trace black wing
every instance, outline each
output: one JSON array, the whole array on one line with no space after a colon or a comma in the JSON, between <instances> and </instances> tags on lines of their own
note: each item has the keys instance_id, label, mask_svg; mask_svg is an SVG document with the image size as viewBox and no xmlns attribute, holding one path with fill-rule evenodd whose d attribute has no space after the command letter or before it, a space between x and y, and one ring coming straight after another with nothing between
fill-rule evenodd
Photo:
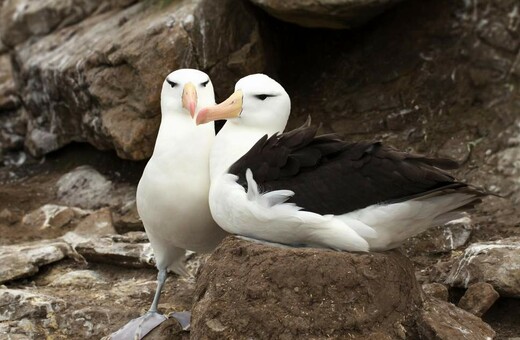
<instances>
[{"instance_id":1,"label":"black wing","mask_svg":"<svg viewBox=\"0 0 520 340\"><path fill-rule=\"evenodd\" d=\"M253 176L262 192L284 189L291 190L296 194L287 202L292 202L306 210L322 214L333 214L338 215L379 203L398 202L440 190L449 189L472 191L480 197L483 193L457 181L443 170L458 168L458 163L449 159L431 158L420 155L403 152L385 146L380 142L371 142L367 141L352 143L345 142L334 135L326 135L316 136L318 128L311 126L309 120L301 127L286 133L261 138L248 152L231 166L229 172L238 176L238 183L247 189L245 174L247 169L251 169Z\"/></svg>"}]
</instances>

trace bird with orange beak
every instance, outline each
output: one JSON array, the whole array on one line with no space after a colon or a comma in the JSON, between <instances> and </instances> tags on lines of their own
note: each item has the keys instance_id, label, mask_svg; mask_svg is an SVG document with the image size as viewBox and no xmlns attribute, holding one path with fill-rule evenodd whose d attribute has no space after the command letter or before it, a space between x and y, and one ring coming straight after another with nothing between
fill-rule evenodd
<instances>
[{"instance_id":1,"label":"bird with orange beak","mask_svg":"<svg viewBox=\"0 0 520 340\"><path fill-rule=\"evenodd\" d=\"M376 141L345 141L334 135L317 135L318 128L311 126L310 120L300 128L282 134L290 114L290 97L279 83L263 74L255 74L243 78L237 82L234 93L221 104L201 109L196 118L198 124L210 122L216 119L227 119L226 123L215 139L210 157L210 169L211 185L209 195L209 204L214 220L227 232L259 240L290 245L320 247L346 251L383 251L397 247L407 239L428 229L463 217L477 205L488 192L457 180L445 170L458 168L458 163L448 159L436 158L400 151Z\"/></svg>"},{"instance_id":2,"label":"bird with orange beak","mask_svg":"<svg viewBox=\"0 0 520 340\"><path fill-rule=\"evenodd\" d=\"M144 337L148 332L167 318L158 313L158 305L161 292L169 270L180 275L188 275L184 264L186 250L198 252L211 252L227 234L212 220L208 204L209 180L209 154L215 135L213 123L197 127L196 120L201 107L215 104L213 84L206 73L192 69L180 69L169 74L163 82L161 94L161 122L153 154L148 162L138 185L136 197L137 210L141 218L155 256L156 265L159 271L157 289L149 313L130 322L117 332L111 335L112 339L131 339ZM177 313L177 318L185 328L189 323L189 313Z\"/></svg>"}]
</instances>

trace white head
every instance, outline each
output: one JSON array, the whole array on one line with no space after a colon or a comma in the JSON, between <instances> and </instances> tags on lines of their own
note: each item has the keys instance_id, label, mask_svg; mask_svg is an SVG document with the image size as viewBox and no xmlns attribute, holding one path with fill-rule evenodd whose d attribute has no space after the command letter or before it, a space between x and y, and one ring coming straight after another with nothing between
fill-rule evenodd
<instances>
[{"instance_id":1,"label":"white head","mask_svg":"<svg viewBox=\"0 0 520 340\"><path fill-rule=\"evenodd\" d=\"M215 104L214 91L212 83L207 74L201 71L193 69L179 69L169 74L164 80L161 93L161 104L162 114L183 114L194 118L202 107L204 107Z\"/></svg>"},{"instance_id":2,"label":"white head","mask_svg":"<svg viewBox=\"0 0 520 340\"><path fill-rule=\"evenodd\" d=\"M277 131L283 131L289 117L291 106L290 99L287 93L279 83L264 74L253 74L240 79L235 86L235 92L227 99L223 102L217 105L201 109L199 114L196 120L198 125L219 119L226 119L229 123L244 126L262 129L268 133L273 133Z\"/></svg>"}]
</instances>

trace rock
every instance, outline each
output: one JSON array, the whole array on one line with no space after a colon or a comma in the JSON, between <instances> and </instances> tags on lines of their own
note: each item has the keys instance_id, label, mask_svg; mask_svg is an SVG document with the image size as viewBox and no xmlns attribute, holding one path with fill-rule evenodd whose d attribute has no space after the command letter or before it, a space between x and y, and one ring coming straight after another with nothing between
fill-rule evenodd
<instances>
[{"instance_id":1,"label":"rock","mask_svg":"<svg viewBox=\"0 0 520 340\"><path fill-rule=\"evenodd\" d=\"M439 253L445 253L459 248L466 244L471 234L471 225L470 220L465 218L464 220L454 221L446 225L432 228L414 237L407 240L403 245L409 253L415 254L428 253L434 254Z\"/></svg>"},{"instance_id":2,"label":"rock","mask_svg":"<svg viewBox=\"0 0 520 340\"><path fill-rule=\"evenodd\" d=\"M7 151L15 151L23 149L24 144L24 140L26 129L26 118L24 115L24 110L20 108L16 111L5 111L1 112L0 117L0 145L1 143L0 149Z\"/></svg>"},{"instance_id":3,"label":"rock","mask_svg":"<svg viewBox=\"0 0 520 340\"><path fill-rule=\"evenodd\" d=\"M115 7L131 5L136 0L113 1L109 6L105 5L103 1L98 0L88 1L89 2L75 0L69 1L49 1L27 2L20 0L9 0L5 2L1 12L0 37L6 45L12 47L23 42L32 36L43 36L53 31L58 28L75 24L86 18L95 11L100 12L106 11Z\"/></svg>"},{"instance_id":4,"label":"rock","mask_svg":"<svg viewBox=\"0 0 520 340\"><path fill-rule=\"evenodd\" d=\"M479 26L478 33L481 39L486 43L494 47L510 52L515 53L520 45L518 38L510 33L507 28L503 23L499 22L486 22Z\"/></svg>"},{"instance_id":5,"label":"rock","mask_svg":"<svg viewBox=\"0 0 520 340\"><path fill-rule=\"evenodd\" d=\"M60 319L59 326L61 333L66 335L62 337L71 339L76 338L81 338L85 339L98 338L106 328L106 324L110 321L110 312L114 313L114 311L107 307L101 307L93 305L95 306L81 307L72 311L69 310L68 315Z\"/></svg>"},{"instance_id":6,"label":"rock","mask_svg":"<svg viewBox=\"0 0 520 340\"><path fill-rule=\"evenodd\" d=\"M70 286L72 287L91 288L97 284L103 284L107 281L95 271L91 270L76 270L74 271L68 272L58 277L52 281L49 285L53 287L66 287Z\"/></svg>"},{"instance_id":7,"label":"rock","mask_svg":"<svg viewBox=\"0 0 520 340\"><path fill-rule=\"evenodd\" d=\"M260 7L278 19L297 24L301 26L310 27L317 27L338 29L343 28L350 28L358 26L364 23L382 12L393 5L400 2L400 0L323 0L311 1L291 0L287 1L265 0L250 0L251 2Z\"/></svg>"},{"instance_id":8,"label":"rock","mask_svg":"<svg viewBox=\"0 0 520 340\"><path fill-rule=\"evenodd\" d=\"M109 208L102 208L90 214L78 224L74 230L75 233L82 235L103 235L116 234L116 231L113 225L112 218L112 214Z\"/></svg>"},{"instance_id":9,"label":"rock","mask_svg":"<svg viewBox=\"0 0 520 340\"><path fill-rule=\"evenodd\" d=\"M152 151L160 117L160 90L164 77L175 68L192 67L207 70L223 92L231 88L239 75L263 71L265 64L264 51L259 32L258 21L244 3L231 0L199 0L186 2L168 1L126 1L127 8L104 11L84 10L74 25L46 23L40 32L51 32L37 39L25 39L36 32L22 33L22 37L10 37L15 30L11 18L4 24L3 37L10 36L9 45L17 44L12 53L15 72L20 85L19 92L28 116L28 131L25 145L32 155L39 156L55 150L72 141L88 142L100 149L115 149L120 157L137 160L149 157ZM87 6L94 7L103 1L95 1Z\"/></svg>"},{"instance_id":10,"label":"rock","mask_svg":"<svg viewBox=\"0 0 520 340\"><path fill-rule=\"evenodd\" d=\"M246 338L262 338L274 336L281 339L308 338L421 339L463 339L469 333L472 339L488 339L494 336L493 330L479 318L446 302L428 297L424 298L415 278L412 263L398 251L390 251L382 253L357 253L339 252L321 249L281 247L248 241L234 237L227 237L203 266L197 281L191 327L191 337L210 339L235 337Z\"/></svg>"},{"instance_id":11,"label":"rock","mask_svg":"<svg viewBox=\"0 0 520 340\"><path fill-rule=\"evenodd\" d=\"M48 228L60 228L70 223L76 216L75 209L66 206L62 206L51 204L47 204L39 208L30 212L23 217L22 222L25 225L35 228L43 229Z\"/></svg>"},{"instance_id":12,"label":"rock","mask_svg":"<svg viewBox=\"0 0 520 340\"><path fill-rule=\"evenodd\" d=\"M417 120L421 115L421 111L417 108L410 108L408 109L403 109L396 112L390 113L385 119L385 124L389 130L403 130L408 127L409 127L411 123ZM371 105L368 102L367 105Z\"/></svg>"},{"instance_id":13,"label":"rock","mask_svg":"<svg viewBox=\"0 0 520 340\"><path fill-rule=\"evenodd\" d=\"M449 295L448 289L445 285L438 283L427 283L422 285L422 288L425 293L430 296L438 299L444 301L448 301Z\"/></svg>"},{"instance_id":14,"label":"rock","mask_svg":"<svg viewBox=\"0 0 520 340\"><path fill-rule=\"evenodd\" d=\"M73 209L66 207L65 209L59 210L52 216L49 218L48 225L51 226L59 228L60 227L67 225L75 216L76 215Z\"/></svg>"},{"instance_id":15,"label":"rock","mask_svg":"<svg viewBox=\"0 0 520 340\"><path fill-rule=\"evenodd\" d=\"M274 337L283 339L319 337L364 336L370 338L381 333L397 339L413 314L421 306L421 293L413 273L413 267L408 259L396 251L381 253L350 253L308 248L277 248L230 237L223 241L204 266L198 278L192 317L191 338L209 338L250 337L257 338Z\"/></svg>"},{"instance_id":16,"label":"rock","mask_svg":"<svg viewBox=\"0 0 520 340\"><path fill-rule=\"evenodd\" d=\"M134 268L153 267L155 264L152 253L152 250L149 243L137 243L134 237L126 237L122 235L117 235L113 236L105 236L93 238L83 242L79 242L75 247L76 251L88 261L114 264L122 266Z\"/></svg>"},{"instance_id":17,"label":"rock","mask_svg":"<svg viewBox=\"0 0 520 340\"><path fill-rule=\"evenodd\" d=\"M111 194L114 189L112 182L107 179L97 171L89 166L81 166L62 176L56 183L57 189L57 197L61 202L70 206L75 206L87 209L91 209L100 208L101 206L108 205L111 200Z\"/></svg>"},{"instance_id":18,"label":"rock","mask_svg":"<svg viewBox=\"0 0 520 340\"><path fill-rule=\"evenodd\" d=\"M495 338L495 333L491 327L476 316L456 307L452 304L436 299L426 299L423 310L418 318L417 327L420 339L431 339L442 340L461 339L487 340Z\"/></svg>"},{"instance_id":19,"label":"rock","mask_svg":"<svg viewBox=\"0 0 520 340\"><path fill-rule=\"evenodd\" d=\"M54 313L59 313L66 305L65 301L49 296L36 294L22 290L4 288L0 288L0 321L15 320L22 320L27 318L32 319L50 319Z\"/></svg>"},{"instance_id":20,"label":"rock","mask_svg":"<svg viewBox=\"0 0 520 340\"><path fill-rule=\"evenodd\" d=\"M2 54L0 53L0 164L2 164L2 153L9 151L13 151L22 149L24 144L24 139L26 127L26 122L23 109L17 109L20 105L20 101L18 96L13 74L10 58L8 54Z\"/></svg>"},{"instance_id":21,"label":"rock","mask_svg":"<svg viewBox=\"0 0 520 340\"><path fill-rule=\"evenodd\" d=\"M16 92L16 88L13 76L13 73L9 56L8 54L0 54L0 111L11 110L15 109L19 105L19 101Z\"/></svg>"},{"instance_id":22,"label":"rock","mask_svg":"<svg viewBox=\"0 0 520 340\"><path fill-rule=\"evenodd\" d=\"M148 243L149 241L146 233L144 232L139 231L135 231L133 232L129 232L123 235L112 235L112 239L117 242L136 243Z\"/></svg>"},{"instance_id":23,"label":"rock","mask_svg":"<svg viewBox=\"0 0 520 340\"><path fill-rule=\"evenodd\" d=\"M497 169L503 174L507 176L518 176L520 173L520 146L513 147L507 148L501 151L497 154L498 162Z\"/></svg>"},{"instance_id":24,"label":"rock","mask_svg":"<svg viewBox=\"0 0 520 340\"><path fill-rule=\"evenodd\" d=\"M135 200L132 200L124 205L117 211L113 214L114 222L114 226L119 234L122 234L133 231L144 231L144 227L138 213Z\"/></svg>"},{"instance_id":25,"label":"rock","mask_svg":"<svg viewBox=\"0 0 520 340\"><path fill-rule=\"evenodd\" d=\"M449 285L455 287L468 288L471 284L479 282L486 282L492 285L495 290L503 297L520 297L520 255L520 238L516 237L512 237L496 241L474 243L470 245L458 259L456 259L450 271L445 277L441 270L435 280Z\"/></svg>"},{"instance_id":26,"label":"rock","mask_svg":"<svg viewBox=\"0 0 520 340\"><path fill-rule=\"evenodd\" d=\"M207 71L214 83L220 85L215 87L216 97L223 99L229 96L234 90L234 86L237 80L244 75L266 71L270 66L267 62L276 54L262 38L261 25L255 12L251 10L250 6L243 1L239 2L232 0L202 0L194 11L193 16L187 15L183 21L183 25L190 34L196 49L195 53L198 54L198 67Z\"/></svg>"},{"instance_id":27,"label":"rock","mask_svg":"<svg viewBox=\"0 0 520 340\"><path fill-rule=\"evenodd\" d=\"M129 202L135 201L135 193L136 189L134 186L126 184L115 184L90 166L80 166L60 177L56 184L56 194L60 203L71 206L80 207L84 209L97 209L106 206L110 206L119 211L125 211L124 207L129 205Z\"/></svg>"},{"instance_id":28,"label":"rock","mask_svg":"<svg viewBox=\"0 0 520 340\"><path fill-rule=\"evenodd\" d=\"M452 159L462 164L467 161L470 155L469 140L466 140L466 136L467 134L461 131L453 135L447 137L438 151L438 155L439 157Z\"/></svg>"},{"instance_id":29,"label":"rock","mask_svg":"<svg viewBox=\"0 0 520 340\"><path fill-rule=\"evenodd\" d=\"M17 216L17 214L12 212L10 209L6 208L5 208L1 211L0 212L0 224L12 225L13 224L19 221L19 216Z\"/></svg>"},{"instance_id":30,"label":"rock","mask_svg":"<svg viewBox=\"0 0 520 340\"><path fill-rule=\"evenodd\" d=\"M149 307L155 291L157 270L153 268L130 269L119 266L96 264L90 266L89 270L79 270L78 265L65 261L49 265L29 282L23 281L13 282L10 293L4 297L6 286L0 286L0 339L44 339L48 338L65 339L98 339L118 328L129 320L145 313ZM173 311L181 311L190 309L194 285L190 280L181 279L175 275L169 275L163 293L160 306L160 311L167 314ZM121 239L131 242L142 242L147 240L143 233L134 233L130 235L120 235ZM0 268L4 267L4 260L0 258ZM170 325L170 332L174 330L174 325ZM40 306L44 304L48 305L45 309ZM163 329L165 334L169 334L167 329Z\"/></svg>"},{"instance_id":31,"label":"rock","mask_svg":"<svg viewBox=\"0 0 520 340\"><path fill-rule=\"evenodd\" d=\"M41 339L48 338L50 333L59 338L76 339L99 338L101 333L106 330L106 324L110 322L109 311L114 316L117 312L108 308L97 307L93 301L102 296L93 294L90 301L84 300L83 304L94 304L94 306L75 305L76 301L84 299L81 289L75 290L71 295L77 297L66 302L62 299L51 295L30 289L23 290L0 288L0 335L4 324L9 326L7 340L12 333L18 335L12 339ZM58 291L60 287L53 287L50 292Z\"/></svg>"},{"instance_id":32,"label":"rock","mask_svg":"<svg viewBox=\"0 0 520 340\"><path fill-rule=\"evenodd\" d=\"M479 317L486 313L489 309L500 296L498 292L495 290L491 284L483 282L479 282L469 286L467 290L463 296L457 306Z\"/></svg>"},{"instance_id":33,"label":"rock","mask_svg":"<svg viewBox=\"0 0 520 340\"><path fill-rule=\"evenodd\" d=\"M38 272L40 267L60 260L66 257L70 257L78 260L79 256L73 251L69 244L61 240L58 239L54 240L45 240L15 245L0 246L0 262L2 265L0 268L0 284L6 282L17 279L28 277Z\"/></svg>"}]
</instances>

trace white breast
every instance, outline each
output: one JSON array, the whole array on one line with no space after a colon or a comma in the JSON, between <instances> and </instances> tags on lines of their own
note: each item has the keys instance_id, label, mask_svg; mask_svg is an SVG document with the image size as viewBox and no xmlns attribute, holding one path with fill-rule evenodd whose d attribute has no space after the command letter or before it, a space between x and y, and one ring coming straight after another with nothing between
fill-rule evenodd
<instances>
[{"instance_id":1,"label":"white breast","mask_svg":"<svg viewBox=\"0 0 520 340\"><path fill-rule=\"evenodd\" d=\"M201 252L211 251L226 234L215 224L211 216L208 203L209 181L209 155L214 136L213 125L196 127L192 120L188 118L183 121L163 117L154 152L146 167L138 186L136 198L138 211L157 257L163 257L163 262L169 262L173 260L169 258L169 248L176 247Z\"/></svg>"}]
</instances>

